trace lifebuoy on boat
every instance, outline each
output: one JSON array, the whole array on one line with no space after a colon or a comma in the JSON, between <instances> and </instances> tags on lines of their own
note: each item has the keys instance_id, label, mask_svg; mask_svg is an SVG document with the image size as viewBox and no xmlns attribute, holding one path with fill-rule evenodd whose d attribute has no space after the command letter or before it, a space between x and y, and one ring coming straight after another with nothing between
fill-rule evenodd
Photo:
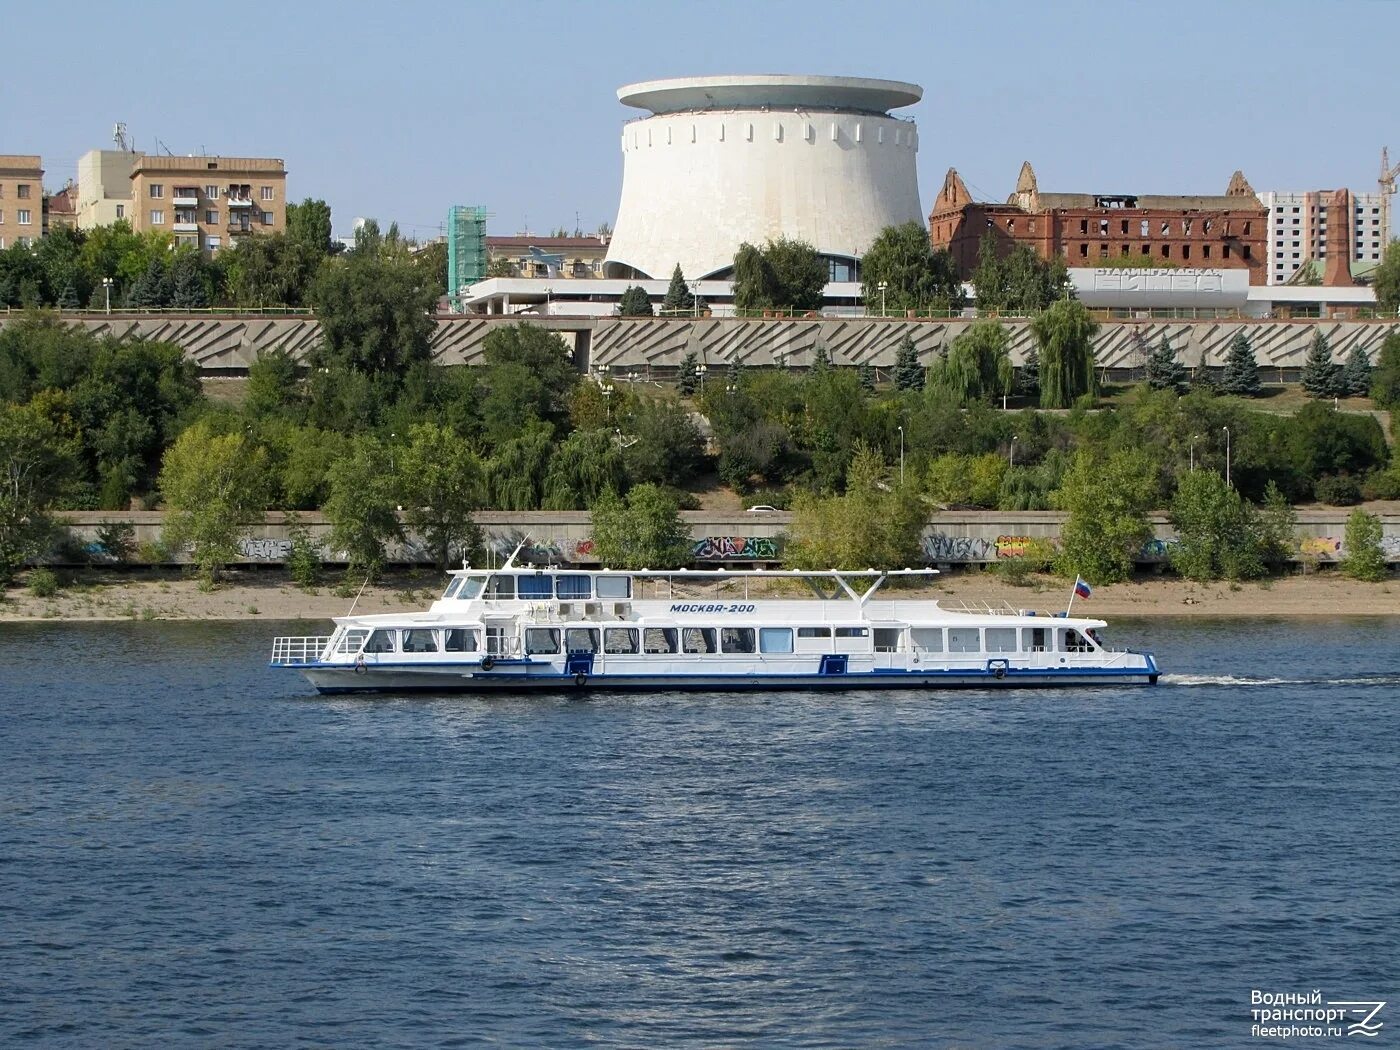
<instances>
[{"instance_id":1,"label":"lifebuoy on boat","mask_svg":"<svg viewBox=\"0 0 1400 1050\"><path fill-rule=\"evenodd\" d=\"M993 672L995 678L1000 680L1005 678L1006 674L1006 667L1003 665L998 665Z\"/></svg>"},{"instance_id":2,"label":"lifebuoy on boat","mask_svg":"<svg viewBox=\"0 0 1400 1050\"><path fill-rule=\"evenodd\" d=\"M480 666L483 671L490 671L495 665L494 657L489 655L481 659Z\"/></svg>"},{"instance_id":3,"label":"lifebuoy on boat","mask_svg":"<svg viewBox=\"0 0 1400 1050\"><path fill-rule=\"evenodd\" d=\"M585 685L588 677L586 673L582 672L575 673L574 679L575 685L581 687Z\"/></svg>"}]
</instances>

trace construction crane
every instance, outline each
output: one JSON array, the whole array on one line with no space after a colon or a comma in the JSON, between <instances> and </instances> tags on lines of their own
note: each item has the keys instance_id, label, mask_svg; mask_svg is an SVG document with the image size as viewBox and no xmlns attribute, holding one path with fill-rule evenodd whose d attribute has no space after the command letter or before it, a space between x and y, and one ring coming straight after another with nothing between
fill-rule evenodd
<instances>
[{"instance_id":1,"label":"construction crane","mask_svg":"<svg viewBox=\"0 0 1400 1050\"><path fill-rule=\"evenodd\" d=\"M1383 146L1381 157L1381 173L1378 181L1380 197L1380 211L1383 248L1388 246L1391 235L1389 220L1389 196L1396 194L1396 179L1400 172L1400 163L1393 167L1389 165L1388 149Z\"/></svg>"}]
</instances>

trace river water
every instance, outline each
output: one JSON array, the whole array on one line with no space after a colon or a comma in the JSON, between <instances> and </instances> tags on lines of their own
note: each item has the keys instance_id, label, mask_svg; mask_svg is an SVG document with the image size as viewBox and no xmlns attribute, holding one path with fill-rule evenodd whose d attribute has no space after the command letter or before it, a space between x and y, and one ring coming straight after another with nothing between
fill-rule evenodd
<instances>
[{"instance_id":1,"label":"river water","mask_svg":"<svg viewBox=\"0 0 1400 1050\"><path fill-rule=\"evenodd\" d=\"M320 698L295 674L265 667L270 638L308 624L0 625L0 1044L8 1046L889 1046L1036 1047L1251 1046L1251 992L1321 992L1324 1000L1389 1000L1400 1030L1400 621L1361 619L1309 623L1116 623L1111 641L1154 648L1167 676L1159 687L1069 692L599 696Z\"/></svg>"}]
</instances>

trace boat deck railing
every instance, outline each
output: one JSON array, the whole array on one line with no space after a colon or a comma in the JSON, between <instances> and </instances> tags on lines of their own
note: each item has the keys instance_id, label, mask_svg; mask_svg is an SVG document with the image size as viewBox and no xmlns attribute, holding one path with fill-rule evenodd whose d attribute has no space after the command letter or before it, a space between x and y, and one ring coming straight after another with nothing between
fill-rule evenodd
<instances>
[{"instance_id":1,"label":"boat deck railing","mask_svg":"<svg viewBox=\"0 0 1400 1050\"><path fill-rule=\"evenodd\" d=\"M316 663L330 640L330 636L285 636L274 638L272 654L270 663L275 666L298 666Z\"/></svg>"},{"instance_id":2,"label":"boat deck railing","mask_svg":"<svg viewBox=\"0 0 1400 1050\"><path fill-rule=\"evenodd\" d=\"M957 600L951 601L939 600L939 608L945 611L956 612L977 615L1017 616L1026 614L1030 610L1023 610L1015 608L1005 601L995 602L972 600Z\"/></svg>"}]
</instances>

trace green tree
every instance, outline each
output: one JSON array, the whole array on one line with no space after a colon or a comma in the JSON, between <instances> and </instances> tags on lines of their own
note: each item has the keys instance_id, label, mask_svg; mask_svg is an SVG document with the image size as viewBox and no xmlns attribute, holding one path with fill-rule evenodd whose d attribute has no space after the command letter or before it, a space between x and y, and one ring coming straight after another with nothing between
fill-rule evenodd
<instances>
[{"instance_id":1,"label":"green tree","mask_svg":"<svg viewBox=\"0 0 1400 1050\"><path fill-rule=\"evenodd\" d=\"M677 384L677 392L684 397L690 397L695 394L698 382L697 365L697 355L695 351L687 351L680 363Z\"/></svg>"},{"instance_id":2,"label":"green tree","mask_svg":"<svg viewBox=\"0 0 1400 1050\"><path fill-rule=\"evenodd\" d=\"M601 429L574 432L561 444L552 458L544 482L541 505L543 509L558 510L584 509L593 503L606 491L617 491L623 488L626 481L622 454L613 431Z\"/></svg>"},{"instance_id":3,"label":"green tree","mask_svg":"<svg viewBox=\"0 0 1400 1050\"><path fill-rule=\"evenodd\" d=\"M523 324L495 327L483 342L483 367L480 383L485 392L480 404L483 421L489 437L496 442L507 439L517 433L523 423L531 419L545 421L563 428L568 418L569 397L579 379L570 348L558 335L536 326Z\"/></svg>"},{"instance_id":4,"label":"green tree","mask_svg":"<svg viewBox=\"0 0 1400 1050\"><path fill-rule=\"evenodd\" d=\"M1380 408L1392 408L1400 406L1400 332L1393 332L1387 335L1381 346L1377 363L1372 372L1370 393L1372 398Z\"/></svg>"},{"instance_id":5,"label":"green tree","mask_svg":"<svg viewBox=\"0 0 1400 1050\"><path fill-rule=\"evenodd\" d=\"M905 390L922 391L925 384L925 374L912 338L906 335L901 342L896 352L895 371L895 386L897 390Z\"/></svg>"},{"instance_id":6,"label":"green tree","mask_svg":"<svg viewBox=\"0 0 1400 1050\"><path fill-rule=\"evenodd\" d=\"M930 381L947 392L962 405L979 400L986 401L1009 394L1014 376L1009 354L1009 336L1005 328L995 319L983 319L972 324L954 339L947 355L930 373Z\"/></svg>"},{"instance_id":7,"label":"green tree","mask_svg":"<svg viewBox=\"0 0 1400 1050\"><path fill-rule=\"evenodd\" d=\"M299 388L299 371L297 363L290 353L280 348L262 349L255 360L249 367L244 405L244 411L253 418L278 415L303 415L304 405Z\"/></svg>"},{"instance_id":8,"label":"green tree","mask_svg":"<svg viewBox=\"0 0 1400 1050\"><path fill-rule=\"evenodd\" d=\"M1086 450L1078 451L1053 496L1056 505L1069 513L1061 531L1061 551L1057 563L1058 571L1067 576L1077 575L1098 584L1128 579L1137 555L1153 533L1147 517L1158 496L1155 470L1147 453L1139 449L1125 449L1106 455Z\"/></svg>"},{"instance_id":9,"label":"green tree","mask_svg":"<svg viewBox=\"0 0 1400 1050\"><path fill-rule=\"evenodd\" d=\"M1257 515L1249 503L1215 471L1204 470L1185 473L1181 478L1169 513L1179 541L1171 550L1172 564L1181 574L1193 580L1203 581L1221 578L1246 579L1263 575L1265 561Z\"/></svg>"},{"instance_id":10,"label":"green tree","mask_svg":"<svg viewBox=\"0 0 1400 1050\"><path fill-rule=\"evenodd\" d=\"M1384 553L1381 546L1383 531L1379 517L1357 508L1347 519L1344 537L1344 554L1339 565L1342 573L1349 578L1362 581L1377 582L1385 579L1388 574Z\"/></svg>"},{"instance_id":11,"label":"green tree","mask_svg":"<svg viewBox=\"0 0 1400 1050\"><path fill-rule=\"evenodd\" d=\"M1006 267L1001 258L996 233L990 226L984 233L979 246L978 264L972 276L978 312L994 312L1004 310L1009 300L1008 276Z\"/></svg>"},{"instance_id":12,"label":"green tree","mask_svg":"<svg viewBox=\"0 0 1400 1050\"><path fill-rule=\"evenodd\" d=\"M1039 352L1033 345L1027 352L1024 362L1016 375L1016 392L1025 397L1039 399L1040 392Z\"/></svg>"},{"instance_id":13,"label":"green tree","mask_svg":"<svg viewBox=\"0 0 1400 1050\"><path fill-rule=\"evenodd\" d=\"M669 315L684 314L691 313L695 307L695 297L688 287L681 267L678 262L673 271L668 289L663 302L663 312Z\"/></svg>"},{"instance_id":14,"label":"green tree","mask_svg":"<svg viewBox=\"0 0 1400 1050\"><path fill-rule=\"evenodd\" d=\"M620 422L622 452L626 478L633 483L652 483L679 487L691 481L700 470L704 460L704 441L689 412L674 402L659 400L639 400Z\"/></svg>"},{"instance_id":15,"label":"green tree","mask_svg":"<svg viewBox=\"0 0 1400 1050\"><path fill-rule=\"evenodd\" d=\"M1098 327L1082 304L1076 299L1060 299L1031 320L1031 330L1038 344L1041 399L1041 408L1069 408L1079 397L1096 392L1094 365L1093 337Z\"/></svg>"},{"instance_id":16,"label":"green tree","mask_svg":"<svg viewBox=\"0 0 1400 1050\"><path fill-rule=\"evenodd\" d=\"M1319 329L1315 329L1302 374L1302 385L1308 396L1320 399L1338 397L1345 392L1342 385L1342 367L1333 362L1328 337Z\"/></svg>"},{"instance_id":17,"label":"green tree","mask_svg":"<svg viewBox=\"0 0 1400 1050\"><path fill-rule=\"evenodd\" d=\"M410 365L430 359L429 345L434 325L430 312L435 296L413 264L356 252L346 259L330 259L321 266L310 290L310 299L320 323L323 343L317 354L317 364L342 370L353 369L372 375L383 373L400 377Z\"/></svg>"},{"instance_id":18,"label":"green tree","mask_svg":"<svg viewBox=\"0 0 1400 1050\"><path fill-rule=\"evenodd\" d=\"M136 308L163 308L170 304L171 289L167 270L162 260L158 257L152 257L140 275L131 285L126 297L128 306Z\"/></svg>"},{"instance_id":19,"label":"green tree","mask_svg":"<svg viewBox=\"0 0 1400 1050\"><path fill-rule=\"evenodd\" d=\"M1007 310L1029 315L1045 309L1052 303L1066 296L1069 288L1068 269L1063 257L1056 255L1045 261L1027 244L1016 244L1004 264Z\"/></svg>"},{"instance_id":20,"label":"green tree","mask_svg":"<svg viewBox=\"0 0 1400 1050\"><path fill-rule=\"evenodd\" d=\"M767 309L815 310L820 308L827 279L827 269L814 247L805 242L784 238L767 241L762 249L743 242L734 258L734 305L741 311Z\"/></svg>"},{"instance_id":21,"label":"green tree","mask_svg":"<svg viewBox=\"0 0 1400 1050\"><path fill-rule=\"evenodd\" d=\"M920 543L927 514L911 488L894 485L888 468L879 454L863 444L857 447L848 470L845 495L822 497L806 492L799 493L793 505L793 519L784 556L787 565L802 569L828 569L901 568L916 565L923 559Z\"/></svg>"},{"instance_id":22,"label":"green tree","mask_svg":"<svg viewBox=\"0 0 1400 1050\"><path fill-rule=\"evenodd\" d=\"M332 212L326 201L307 197L300 204L292 203L287 204L286 237L288 242L302 246L314 254L322 256L332 254L336 247L332 237Z\"/></svg>"},{"instance_id":23,"label":"green tree","mask_svg":"<svg viewBox=\"0 0 1400 1050\"><path fill-rule=\"evenodd\" d=\"M57 305L64 309L77 309L81 307L82 302L73 279L70 275L63 284L57 299Z\"/></svg>"},{"instance_id":24,"label":"green tree","mask_svg":"<svg viewBox=\"0 0 1400 1050\"><path fill-rule=\"evenodd\" d=\"M1249 339L1244 330L1240 328L1233 336L1226 359L1220 386L1221 392L1237 396L1250 397L1256 396L1260 390L1260 381L1255 353Z\"/></svg>"},{"instance_id":25,"label":"green tree","mask_svg":"<svg viewBox=\"0 0 1400 1050\"><path fill-rule=\"evenodd\" d=\"M1296 536L1298 520L1297 513L1277 484L1271 480L1265 490L1263 507L1260 513L1258 527L1260 556L1266 565L1278 567L1290 560L1298 549Z\"/></svg>"},{"instance_id":26,"label":"green tree","mask_svg":"<svg viewBox=\"0 0 1400 1050\"><path fill-rule=\"evenodd\" d=\"M49 512L58 503L75 471L76 443L34 407L0 403L0 589L7 585L27 559L42 553L54 532Z\"/></svg>"},{"instance_id":27,"label":"green tree","mask_svg":"<svg viewBox=\"0 0 1400 1050\"><path fill-rule=\"evenodd\" d=\"M691 561L693 546L689 527L681 520L675 500L658 486L646 483L632 487L624 500L608 489L591 504L593 553L606 567L621 569L671 569L680 567Z\"/></svg>"},{"instance_id":28,"label":"green tree","mask_svg":"<svg viewBox=\"0 0 1400 1050\"><path fill-rule=\"evenodd\" d=\"M394 455L398 492L407 525L428 543L440 568L445 571L464 553L469 554L481 547L481 533L470 515L480 506L484 487L484 473L480 462L467 442L451 430L428 421L411 426L407 442L396 449Z\"/></svg>"},{"instance_id":29,"label":"green tree","mask_svg":"<svg viewBox=\"0 0 1400 1050\"><path fill-rule=\"evenodd\" d=\"M1146 381L1151 388L1157 390L1170 390L1179 393L1184 391L1188 385L1186 369L1177 358L1177 352L1171 343L1170 337L1164 333L1156 349L1149 354L1146 364Z\"/></svg>"},{"instance_id":30,"label":"green tree","mask_svg":"<svg viewBox=\"0 0 1400 1050\"><path fill-rule=\"evenodd\" d=\"M858 367L858 379L862 390L868 395L873 395L876 391L876 378L875 371L868 361L860 363Z\"/></svg>"},{"instance_id":31,"label":"green tree","mask_svg":"<svg viewBox=\"0 0 1400 1050\"><path fill-rule=\"evenodd\" d=\"M364 574L373 579L384 567L387 541L403 539L403 529L396 512L396 483L391 452L372 436L364 435L355 439L348 454L334 463L329 473L328 496L323 509L332 526L328 539L330 548L346 553L350 575Z\"/></svg>"},{"instance_id":32,"label":"green tree","mask_svg":"<svg viewBox=\"0 0 1400 1050\"><path fill-rule=\"evenodd\" d=\"M206 585L213 586L219 567L239 557L238 541L247 535L254 520L259 519L267 503L267 456L264 449L252 446L243 434L215 434L206 421L197 422L183 433L166 452L159 480L167 509L162 539L173 548L191 545L193 558Z\"/></svg>"},{"instance_id":33,"label":"green tree","mask_svg":"<svg viewBox=\"0 0 1400 1050\"><path fill-rule=\"evenodd\" d=\"M1400 246L1400 240L1391 240L1384 253L1383 259L1375 271L1373 285L1378 307L1385 311L1394 312L1400 309Z\"/></svg>"},{"instance_id":34,"label":"green tree","mask_svg":"<svg viewBox=\"0 0 1400 1050\"><path fill-rule=\"evenodd\" d=\"M880 283L884 283L883 301L886 309L896 312L961 309L963 298L955 264L947 251L932 249L927 229L919 222L911 221L903 224L883 228L860 259L863 298L869 314L871 305L882 302Z\"/></svg>"},{"instance_id":35,"label":"green tree","mask_svg":"<svg viewBox=\"0 0 1400 1050\"><path fill-rule=\"evenodd\" d=\"M210 302L210 292L202 258L197 250L184 249L177 252L172 260L170 271L170 306L180 309L206 308Z\"/></svg>"},{"instance_id":36,"label":"green tree","mask_svg":"<svg viewBox=\"0 0 1400 1050\"><path fill-rule=\"evenodd\" d=\"M618 314L625 317L650 317L655 314L647 292L639 286L629 285L622 294L618 303Z\"/></svg>"},{"instance_id":37,"label":"green tree","mask_svg":"<svg viewBox=\"0 0 1400 1050\"><path fill-rule=\"evenodd\" d=\"M544 487L553 448L553 429L549 424L532 421L518 428L517 435L499 443L486 465L486 481L491 507L501 510L535 510L541 506Z\"/></svg>"},{"instance_id":38,"label":"green tree","mask_svg":"<svg viewBox=\"0 0 1400 1050\"><path fill-rule=\"evenodd\" d=\"M1340 382L1346 396L1361 397L1366 396L1370 391L1372 367L1364 349L1357 344L1349 353L1342 372Z\"/></svg>"}]
</instances>

